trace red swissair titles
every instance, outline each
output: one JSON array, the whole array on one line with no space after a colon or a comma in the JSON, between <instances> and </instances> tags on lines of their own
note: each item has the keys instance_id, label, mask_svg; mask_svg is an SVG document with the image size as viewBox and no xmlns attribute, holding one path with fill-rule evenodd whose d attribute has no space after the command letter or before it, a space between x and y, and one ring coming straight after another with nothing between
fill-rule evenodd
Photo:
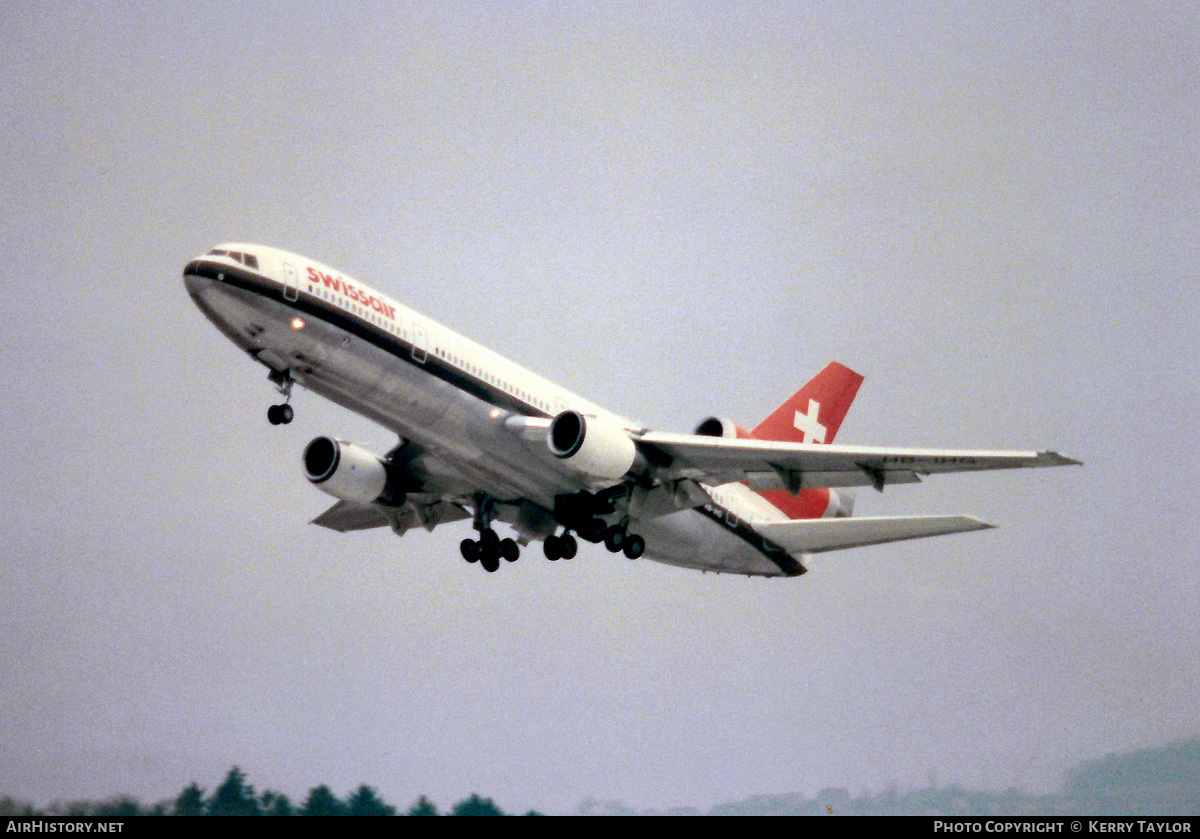
<instances>
[{"instance_id":1,"label":"red swissair titles","mask_svg":"<svg viewBox=\"0 0 1200 839\"><path fill-rule=\"evenodd\" d=\"M372 309L394 320L395 316L395 309L380 298L373 295L348 283L345 279L319 271L310 266L307 269L309 282L318 285L322 284L326 287L338 292L347 298L361 305Z\"/></svg>"}]
</instances>

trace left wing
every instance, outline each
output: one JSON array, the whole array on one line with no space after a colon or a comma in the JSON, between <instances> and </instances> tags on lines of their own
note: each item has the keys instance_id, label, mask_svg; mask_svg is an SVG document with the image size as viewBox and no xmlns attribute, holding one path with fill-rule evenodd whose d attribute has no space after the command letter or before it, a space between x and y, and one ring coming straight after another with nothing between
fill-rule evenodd
<instances>
[{"instance_id":1,"label":"left wing","mask_svg":"<svg viewBox=\"0 0 1200 839\"><path fill-rule=\"evenodd\" d=\"M636 444L660 476L668 480L690 479L711 484L745 481L754 490L786 489L794 493L803 488L828 487L872 486L879 490L890 484L919 482L922 475L969 471L1073 465L1081 462L1055 452L919 449L851 446L719 438L706 436L648 432L634 437Z\"/></svg>"},{"instance_id":2,"label":"left wing","mask_svg":"<svg viewBox=\"0 0 1200 839\"><path fill-rule=\"evenodd\" d=\"M440 524L471 518L472 514L457 504L444 500L437 496L423 493L408 494L405 504L399 507L391 507L375 504L362 504L341 500L309 523L341 532L345 532L390 526L399 536L418 525L430 531Z\"/></svg>"}]
</instances>

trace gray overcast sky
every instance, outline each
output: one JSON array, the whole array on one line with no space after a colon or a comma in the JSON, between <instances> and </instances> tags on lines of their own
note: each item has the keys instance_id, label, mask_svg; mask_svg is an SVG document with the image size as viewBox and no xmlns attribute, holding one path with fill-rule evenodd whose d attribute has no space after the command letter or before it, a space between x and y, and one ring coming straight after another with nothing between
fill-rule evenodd
<instances>
[{"instance_id":1,"label":"gray overcast sky","mask_svg":"<svg viewBox=\"0 0 1200 839\"><path fill-rule=\"evenodd\" d=\"M1049 790L1078 759L1200 735L1197 478L1200 173L1200 13L1194 3L971 4L6 4L0 12L2 249L9 274L0 315L7 449L0 560L0 791L39 801L125 792L154 801L195 780L211 787L236 762L255 784L299 796L319 782L341 793L364 781L404 807L423 792L444 805L477 790L509 809L572 810L586 795L640 806L708 805L755 793L924 784L933 769L941 782ZM329 501L302 480L298 455L311 436L331 432L382 449L392 442L379 428L300 392L294 425L270 428L266 377L201 317L180 284L182 264L217 240L269 242L329 263L613 409L677 431L714 412L754 424L832 357L868 377L838 439L865 444L1054 448L1085 460L1085 468L950 478L859 496L858 513L976 513L1000 530L828 555L796 581L714 577L588 550L567 566L535 555L489 576L456 557L461 528L397 539L386 533L339 536L306 525Z\"/></svg>"}]
</instances>

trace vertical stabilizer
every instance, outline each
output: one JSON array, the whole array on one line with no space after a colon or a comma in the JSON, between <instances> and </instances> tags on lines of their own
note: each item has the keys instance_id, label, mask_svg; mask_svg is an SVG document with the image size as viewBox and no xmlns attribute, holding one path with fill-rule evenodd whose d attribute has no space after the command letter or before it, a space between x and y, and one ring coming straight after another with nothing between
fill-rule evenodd
<instances>
[{"instance_id":1,"label":"vertical stabilizer","mask_svg":"<svg viewBox=\"0 0 1200 839\"><path fill-rule=\"evenodd\" d=\"M749 435L755 439L819 444L832 444L864 377L838 362L832 362L752 430ZM849 515L853 505L852 495L824 488L800 490L795 496L785 490L765 491L759 494L791 518L802 519Z\"/></svg>"},{"instance_id":2,"label":"vertical stabilizer","mask_svg":"<svg viewBox=\"0 0 1200 839\"><path fill-rule=\"evenodd\" d=\"M813 443L832 443L864 377L838 362L831 362L826 367L751 431L753 439Z\"/></svg>"}]
</instances>

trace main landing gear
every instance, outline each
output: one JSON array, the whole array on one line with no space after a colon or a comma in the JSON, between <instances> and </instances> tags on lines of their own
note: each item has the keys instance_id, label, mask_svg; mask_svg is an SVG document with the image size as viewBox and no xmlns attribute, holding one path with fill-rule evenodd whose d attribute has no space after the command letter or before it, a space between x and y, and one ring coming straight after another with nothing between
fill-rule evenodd
<instances>
[{"instance_id":1,"label":"main landing gear","mask_svg":"<svg viewBox=\"0 0 1200 839\"><path fill-rule=\"evenodd\" d=\"M637 534L631 534L624 525L614 525L604 530L603 541L607 549L614 553L623 552L627 558L634 560L639 558L644 554L646 545L643 537Z\"/></svg>"},{"instance_id":2,"label":"main landing gear","mask_svg":"<svg viewBox=\"0 0 1200 839\"><path fill-rule=\"evenodd\" d=\"M596 494L585 492L557 496L555 507L556 517L570 529L575 531L581 539L594 543L603 542L609 551L615 553L623 552L628 559L637 559L644 555L646 547L645 540L642 536L628 532L629 517L628 512L629 486L619 485ZM613 514L621 516L618 523L609 525L602 516ZM551 555L551 543L547 539L547 556Z\"/></svg>"},{"instance_id":3,"label":"main landing gear","mask_svg":"<svg viewBox=\"0 0 1200 839\"><path fill-rule=\"evenodd\" d=\"M474 498L475 506L474 524L480 535L479 540L465 539L460 543L460 551L464 559L469 563L479 563L488 573L493 573L499 568L501 559L513 563L519 558L520 550L518 544L511 538L501 539L491 526L494 510L493 501L483 493L477 493Z\"/></svg>"},{"instance_id":4,"label":"main landing gear","mask_svg":"<svg viewBox=\"0 0 1200 839\"><path fill-rule=\"evenodd\" d=\"M599 517L583 523L578 532L581 538L594 543L602 542L609 551L615 553L623 552L628 559L638 559L644 554L646 545L643 537L637 534L631 534L623 524L608 526ZM546 538L544 545L545 556L552 561L575 558L577 550L577 540L566 530L561 536L552 535Z\"/></svg>"},{"instance_id":5,"label":"main landing gear","mask_svg":"<svg viewBox=\"0 0 1200 839\"><path fill-rule=\"evenodd\" d=\"M603 543L612 553L623 553L629 559L637 559L644 555L646 548L645 537L628 531L629 516L623 516L619 523L610 525L595 512L583 510L558 520L567 526L561 533L552 533L545 537L543 548L546 558L551 561L574 559L580 546L577 538L594 543ZM520 546L511 538L501 539L492 527L495 514L495 501L483 492L476 492L472 498L474 509L474 527L479 533L479 539L465 538L460 544L460 553L468 563L478 563L490 574L500 568L501 560L514 563L520 556Z\"/></svg>"},{"instance_id":6,"label":"main landing gear","mask_svg":"<svg viewBox=\"0 0 1200 839\"><path fill-rule=\"evenodd\" d=\"M289 404L294 381L291 376L290 369L279 372L273 370L269 375L269 379L284 397L284 403L276 405L272 405L268 408L267 417L271 425L285 425L291 423L294 417L294 410Z\"/></svg>"},{"instance_id":7,"label":"main landing gear","mask_svg":"<svg viewBox=\"0 0 1200 839\"><path fill-rule=\"evenodd\" d=\"M495 572L500 566L500 560L503 559L508 562L515 562L519 557L519 546L512 538L501 539L495 531L490 528L482 532L479 541L468 538L460 542L460 551L464 559L469 563L477 562L489 573Z\"/></svg>"}]
</instances>

